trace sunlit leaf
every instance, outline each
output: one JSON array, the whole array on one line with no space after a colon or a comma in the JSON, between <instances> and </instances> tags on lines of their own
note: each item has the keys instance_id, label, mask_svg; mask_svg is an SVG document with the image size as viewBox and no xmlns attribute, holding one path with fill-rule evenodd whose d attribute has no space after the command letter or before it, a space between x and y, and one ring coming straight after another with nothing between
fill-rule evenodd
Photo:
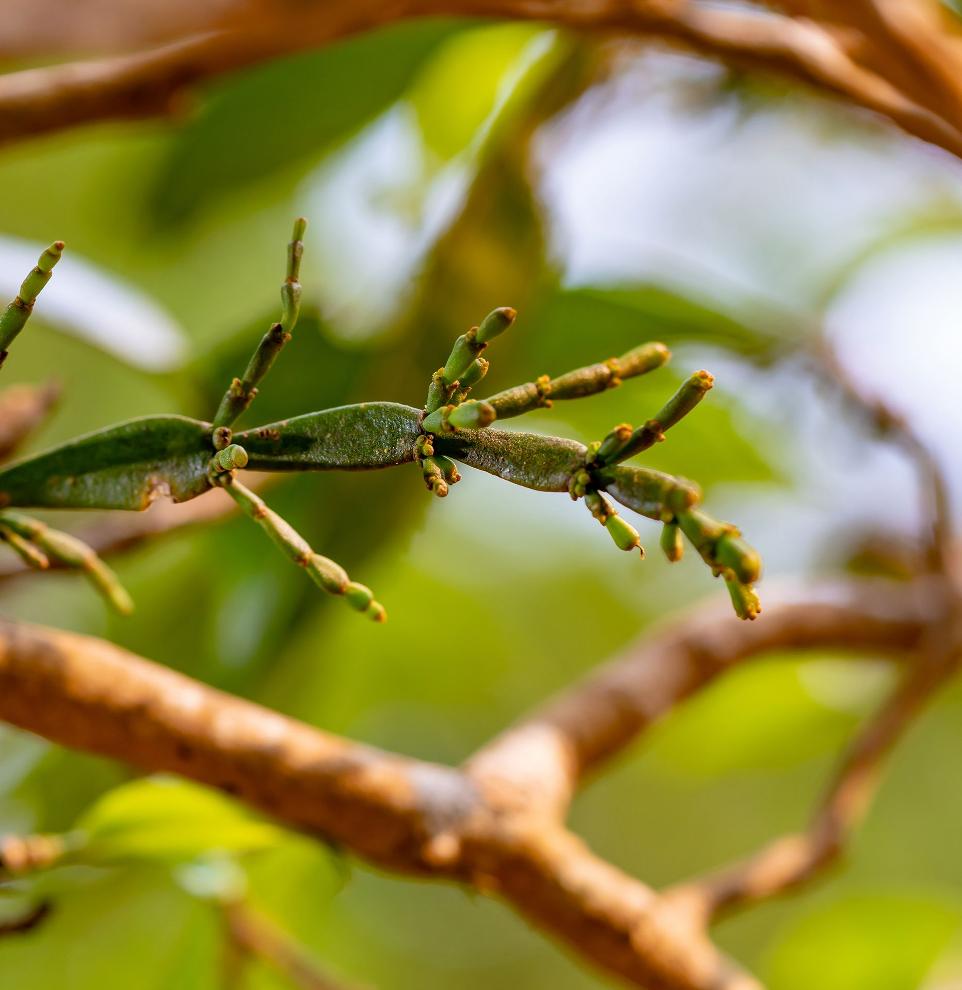
<instances>
[{"instance_id":1,"label":"sunlit leaf","mask_svg":"<svg viewBox=\"0 0 962 990\"><path fill-rule=\"evenodd\" d=\"M788 659L774 659L737 668L676 711L660 726L653 740L653 752L659 760L678 770L705 776L728 773L740 769L780 769L840 747L857 723L858 713L865 713L877 699L878 689L864 692L858 712L815 696L802 676L802 668Z\"/></svg>"},{"instance_id":2,"label":"sunlit leaf","mask_svg":"<svg viewBox=\"0 0 962 990\"><path fill-rule=\"evenodd\" d=\"M822 906L803 917L782 934L770 955L766 985L773 990L862 990L918 990L928 971L962 924L962 905L945 899L907 894L875 894L845 897Z\"/></svg>"},{"instance_id":3,"label":"sunlit leaf","mask_svg":"<svg viewBox=\"0 0 962 990\"><path fill-rule=\"evenodd\" d=\"M212 851L247 853L271 847L283 838L282 830L257 819L228 798L194 784L164 777L155 777L129 783L109 791L77 822L77 829L88 837L82 855L84 861L108 863L130 860L176 861L190 860Z\"/></svg>"}]
</instances>

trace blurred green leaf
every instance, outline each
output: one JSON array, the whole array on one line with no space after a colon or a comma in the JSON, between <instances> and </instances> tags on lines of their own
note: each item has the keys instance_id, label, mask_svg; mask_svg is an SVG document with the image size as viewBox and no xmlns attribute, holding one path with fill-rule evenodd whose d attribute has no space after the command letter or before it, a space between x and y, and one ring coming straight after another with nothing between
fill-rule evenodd
<instances>
[{"instance_id":1,"label":"blurred green leaf","mask_svg":"<svg viewBox=\"0 0 962 990\"><path fill-rule=\"evenodd\" d=\"M738 769L781 769L839 747L857 723L857 711L826 703L813 695L803 677L803 668L812 662L793 663L787 658L775 658L738 667L677 709L657 729L651 743L653 756L675 769L706 776L729 773ZM878 684L875 691L868 688L863 692L859 707L866 712L878 691Z\"/></svg>"},{"instance_id":2,"label":"blurred green leaf","mask_svg":"<svg viewBox=\"0 0 962 990\"><path fill-rule=\"evenodd\" d=\"M200 113L181 131L158 175L152 195L151 209L154 222L161 226L185 220L210 201L235 193L245 184L323 150L354 132L402 93L424 60L460 26L441 19L397 25L318 50L269 63L224 85L213 93Z\"/></svg>"},{"instance_id":3,"label":"blurred green leaf","mask_svg":"<svg viewBox=\"0 0 962 990\"><path fill-rule=\"evenodd\" d=\"M269 848L284 838L283 830L256 818L229 799L203 787L173 778L153 777L126 784L109 791L77 822L77 829L87 837L82 853L84 862L109 863L134 860L166 862L188 860L211 851L246 853Z\"/></svg>"},{"instance_id":4,"label":"blurred green leaf","mask_svg":"<svg viewBox=\"0 0 962 990\"><path fill-rule=\"evenodd\" d=\"M782 934L771 953L768 964L768 987L777 990L918 990L931 966L962 925L962 907L956 902L935 896L875 893L848 896L821 906L794 923Z\"/></svg>"},{"instance_id":5,"label":"blurred green leaf","mask_svg":"<svg viewBox=\"0 0 962 990\"><path fill-rule=\"evenodd\" d=\"M642 341L659 339L671 347L686 343L704 343L764 362L790 347L802 335L801 321L787 314L767 311L757 300L751 309L743 304L720 305L662 285L649 284L602 288L588 287L560 289L546 297L538 321L550 328L557 346L564 345L569 359L580 360L598 325L603 325L610 345L626 350Z\"/></svg>"}]
</instances>

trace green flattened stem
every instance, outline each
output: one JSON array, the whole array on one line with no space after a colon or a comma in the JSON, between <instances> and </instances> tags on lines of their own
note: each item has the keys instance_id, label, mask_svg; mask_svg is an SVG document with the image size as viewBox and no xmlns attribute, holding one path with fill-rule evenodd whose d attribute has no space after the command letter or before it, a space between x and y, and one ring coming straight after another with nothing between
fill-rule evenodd
<instances>
[{"instance_id":1,"label":"green flattened stem","mask_svg":"<svg viewBox=\"0 0 962 990\"><path fill-rule=\"evenodd\" d=\"M624 551L639 549L641 556L645 557L645 550L640 544L640 537L637 531L618 514L605 496L595 490L586 493L584 497L585 503L594 518L598 520L605 528L618 548Z\"/></svg>"},{"instance_id":2,"label":"green flattened stem","mask_svg":"<svg viewBox=\"0 0 962 990\"><path fill-rule=\"evenodd\" d=\"M500 420L520 415L538 408L549 407L554 399L576 399L596 394L617 386L625 379L637 376L659 368L669 360L670 352L664 344L654 342L641 345L618 358L577 369L554 379L543 376L535 381L508 389L485 400L494 408Z\"/></svg>"},{"instance_id":3,"label":"green flattened stem","mask_svg":"<svg viewBox=\"0 0 962 990\"><path fill-rule=\"evenodd\" d=\"M0 527L15 534L25 542L31 545L44 557L68 567L82 570L98 591L114 609L122 614L132 613L134 606L132 600L114 573L97 555L94 550L78 539L68 534L49 527L35 519L17 512L4 512L0 517Z\"/></svg>"},{"instance_id":4,"label":"green flattened stem","mask_svg":"<svg viewBox=\"0 0 962 990\"><path fill-rule=\"evenodd\" d=\"M49 568L49 557L33 544L8 527L0 525L0 536L17 554L24 562L28 566L35 569L42 570Z\"/></svg>"},{"instance_id":5,"label":"green flattened stem","mask_svg":"<svg viewBox=\"0 0 962 990\"><path fill-rule=\"evenodd\" d=\"M448 405L436 410L425 417L422 427L425 432L436 434L447 433L457 430L473 430L482 429L490 425L496 419L496 412L489 402L470 400L458 405Z\"/></svg>"},{"instance_id":6,"label":"green flattened stem","mask_svg":"<svg viewBox=\"0 0 962 990\"><path fill-rule=\"evenodd\" d=\"M657 521L671 520L677 513L687 510L701 501L701 493L699 487L691 481L651 469L635 466L616 465L597 471L595 475L600 485L617 501L640 514Z\"/></svg>"},{"instance_id":7,"label":"green flattened stem","mask_svg":"<svg viewBox=\"0 0 962 990\"><path fill-rule=\"evenodd\" d=\"M260 526L289 559L304 569L317 585L330 594L343 597L351 607L378 622L386 621L386 612L367 587L351 581L342 567L332 560L314 552L308 543L289 523L268 507L262 499L235 479L230 473L224 473L218 479L218 483L225 489L244 512Z\"/></svg>"},{"instance_id":8,"label":"green flattened stem","mask_svg":"<svg viewBox=\"0 0 962 990\"><path fill-rule=\"evenodd\" d=\"M726 583L736 612L740 618L752 620L762 611L759 600L751 585L761 576L761 562L758 553L743 541L735 527L715 520L702 511L695 509L678 514L678 523L685 535L714 572L722 575Z\"/></svg>"},{"instance_id":9,"label":"green flattened stem","mask_svg":"<svg viewBox=\"0 0 962 990\"><path fill-rule=\"evenodd\" d=\"M649 448L664 438L664 433L694 409L713 386L713 378L707 371L699 371L692 375L654 417L625 437L623 423L604 439L597 459L606 464L613 464L627 459Z\"/></svg>"},{"instance_id":10,"label":"green flattened stem","mask_svg":"<svg viewBox=\"0 0 962 990\"><path fill-rule=\"evenodd\" d=\"M292 240L288 246L288 255L286 276L281 288L282 312L280 322L273 324L261 340L241 378L234 378L221 401L213 422L215 428L232 425L250 405L256 394L258 385L268 373L280 352L290 339L298 318L301 293L299 278L300 263L303 253L303 238L307 225L306 219L302 217L295 221Z\"/></svg>"},{"instance_id":11,"label":"green flattened stem","mask_svg":"<svg viewBox=\"0 0 962 990\"><path fill-rule=\"evenodd\" d=\"M47 248L40 257L37 264L23 281L18 294L0 315L0 366L5 360L11 344L24 327L31 314L37 297L51 277L53 268L61 258L65 242L57 241Z\"/></svg>"}]
</instances>

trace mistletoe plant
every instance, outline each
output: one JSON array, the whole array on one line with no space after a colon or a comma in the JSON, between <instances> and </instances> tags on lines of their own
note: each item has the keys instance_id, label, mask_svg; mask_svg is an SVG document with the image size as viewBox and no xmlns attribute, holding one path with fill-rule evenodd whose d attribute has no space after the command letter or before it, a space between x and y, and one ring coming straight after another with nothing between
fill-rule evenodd
<instances>
[{"instance_id":1,"label":"mistletoe plant","mask_svg":"<svg viewBox=\"0 0 962 990\"><path fill-rule=\"evenodd\" d=\"M622 551L642 550L638 532L615 511L610 498L663 525L661 547L670 562L682 557L684 535L716 575L724 577L738 616L752 620L761 609L752 586L760 574L760 559L731 524L718 522L699 508L701 490L688 480L624 462L654 445L702 400L714 382L705 370L694 373L656 415L636 428L620 423L603 439L585 446L569 439L491 429L491 424L566 400L593 395L665 365L671 354L662 343L646 343L625 354L551 379L547 375L480 400L470 398L489 370L483 351L515 321L515 310L500 307L456 340L446 363L432 375L423 410L392 402L366 402L319 411L237 433L231 427L254 400L259 385L288 341L297 321L301 291L299 274L306 220L295 223L281 295L281 318L265 333L242 376L232 380L211 423L174 415L141 417L90 434L0 470L0 537L32 567L47 568L51 559L83 570L114 607L126 613L133 604L111 571L85 543L10 508L21 507L143 510L160 496L183 502L220 486L319 586L379 622L386 614L368 587L353 581L337 563L321 555L237 478L238 468L269 472L380 469L415 462L429 490L442 498L460 478L455 460L525 487L580 498ZM64 246L58 241L44 253L0 319L0 364L24 325Z\"/></svg>"}]
</instances>

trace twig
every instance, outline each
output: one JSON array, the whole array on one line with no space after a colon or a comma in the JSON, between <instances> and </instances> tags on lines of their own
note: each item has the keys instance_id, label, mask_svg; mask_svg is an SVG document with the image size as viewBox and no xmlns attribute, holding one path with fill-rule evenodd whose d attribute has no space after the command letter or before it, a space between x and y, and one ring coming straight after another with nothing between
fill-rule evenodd
<instances>
[{"instance_id":1,"label":"twig","mask_svg":"<svg viewBox=\"0 0 962 990\"><path fill-rule=\"evenodd\" d=\"M9 459L34 430L44 422L61 396L61 386L56 381L51 381L41 386L16 385L5 389L0 395L0 463Z\"/></svg>"},{"instance_id":2,"label":"twig","mask_svg":"<svg viewBox=\"0 0 962 990\"><path fill-rule=\"evenodd\" d=\"M846 754L807 832L779 838L745 861L670 889L665 894L707 924L720 916L792 890L819 875L838 858L855 827L861 822L876 791L885 757L911 726L926 701L955 673L958 658L951 652L940 651L936 659L923 658L909 669L890 698L862 730Z\"/></svg>"},{"instance_id":3,"label":"twig","mask_svg":"<svg viewBox=\"0 0 962 990\"><path fill-rule=\"evenodd\" d=\"M237 513L237 505L222 489L213 489L202 497L180 504L160 500L142 513L119 512L107 514L104 519L77 532L77 536L102 557L127 553L156 538L191 527L216 523ZM0 583L37 573L14 557L5 554L0 560ZM261 491L265 486L261 479L247 481L250 487ZM50 570L64 568L63 564L50 560Z\"/></svg>"},{"instance_id":4,"label":"twig","mask_svg":"<svg viewBox=\"0 0 962 990\"><path fill-rule=\"evenodd\" d=\"M0 922L0 939L8 936L26 934L34 930L47 920L53 909L52 902L44 900L28 909L25 913L15 918Z\"/></svg>"},{"instance_id":5,"label":"twig","mask_svg":"<svg viewBox=\"0 0 962 990\"><path fill-rule=\"evenodd\" d=\"M740 623L719 606L703 606L606 664L486 745L469 762L472 772L524 790L534 788L558 806L564 808L582 777L599 769L668 711L735 665L756 656L779 649L836 649L902 655L916 648L927 627L939 614L927 582L850 581L776 593L761 622L750 624Z\"/></svg>"},{"instance_id":6,"label":"twig","mask_svg":"<svg viewBox=\"0 0 962 990\"><path fill-rule=\"evenodd\" d=\"M348 985L323 970L304 948L270 919L242 900L236 900L223 905L222 911L232 957L230 961L231 980L237 975L233 973L237 963L247 957L262 959L293 985L304 990L360 990L356 984ZM236 981L226 984L236 989Z\"/></svg>"}]
</instances>

